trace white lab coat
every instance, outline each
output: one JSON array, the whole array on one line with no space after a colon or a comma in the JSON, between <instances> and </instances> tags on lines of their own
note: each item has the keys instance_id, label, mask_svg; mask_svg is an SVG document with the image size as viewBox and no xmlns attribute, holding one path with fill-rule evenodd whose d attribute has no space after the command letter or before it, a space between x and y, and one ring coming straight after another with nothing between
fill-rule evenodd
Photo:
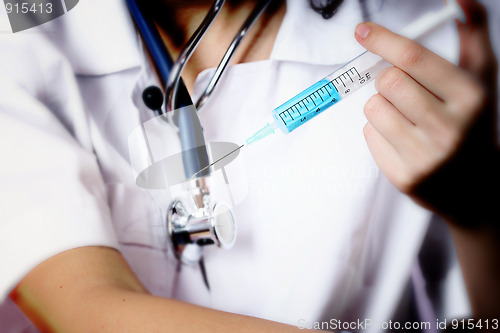
<instances>
[{"instance_id":1,"label":"white lab coat","mask_svg":"<svg viewBox=\"0 0 500 333\"><path fill-rule=\"evenodd\" d=\"M22 34L0 36L0 130L3 135L0 146L4 159L0 168L0 254L0 297L4 297L29 270L42 261L64 250L87 245L100 245L119 248L139 278L152 293L222 310L250 315L297 325L319 321L367 319L384 322L392 318L410 276L431 215L394 189L378 170L366 146L362 133L365 122L361 107L375 90L367 89L288 136L277 135L243 150L237 160L226 168L234 203L234 211L238 224L238 237L235 247L228 251L208 248L205 257L212 292L205 289L198 267L185 267L176 274L176 262L167 248L164 226L165 209L171 200L171 192L143 190L135 184L133 133L154 116L144 105L140 96L145 87L156 82L125 6L121 1L86 0L61 18ZM241 142L269 118L271 109L334 70L362 50L352 37L355 25L362 18L356 1L347 1L333 19L326 21L310 9L305 1L288 1L288 10L269 60L231 66L212 98L200 114L207 141ZM371 1L373 19L397 30L428 9L441 5L433 1L388 1ZM451 24L429 41L429 46L452 61L456 61L457 41ZM7 299L0 309L1 326L13 333L30 326ZM195 86L195 95L200 96L213 70L200 73ZM467 314L465 306L455 308L453 315ZM331 32L319 36L318 31Z\"/></svg>"}]
</instances>

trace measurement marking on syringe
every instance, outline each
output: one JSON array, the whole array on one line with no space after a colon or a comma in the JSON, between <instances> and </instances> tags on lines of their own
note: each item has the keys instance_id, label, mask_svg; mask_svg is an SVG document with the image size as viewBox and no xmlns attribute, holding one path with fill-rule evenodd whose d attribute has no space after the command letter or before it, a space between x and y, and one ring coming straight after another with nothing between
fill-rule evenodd
<instances>
[{"instance_id":1,"label":"measurement marking on syringe","mask_svg":"<svg viewBox=\"0 0 500 333\"><path fill-rule=\"evenodd\" d=\"M321 103L318 108L319 98L322 104L326 101L322 96L326 92L331 99L332 95L330 90L330 88L332 92L334 88L338 94L338 89L334 83L330 81L317 89L283 111L278 114L282 122L286 125L290 122L294 121L300 117L304 116L308 117L307 114L313 110L317 114L321 109ZM312 103L314 105L314 109L309 108L310 104L308 103ZM306 112L304 115L300 110L305 108ZM336 103L337 99L333 97L332 103Z\"/></svg>"},{"instance_id":2,"label":"measurement marking on syringe","mask_svg":"<svg viewBox=\"0 0 500 333\"><path fill-rule=\"evenodd\" d=\"M329 85L330 84L333 86L337 93L339 92L339 91L333 82L333 81L334 80L330 81Z\"/></svg>"},{"instance_id":3,"label":"measurement marking on syringe","mask_svg":"<svg viewBox=\"0 0 500 333\"><path fill-rule=\"evenodd\" d=\"M284 118L283 120L283 114L286 112L281 112L279 115L279 116L285 125L286 125L286 122Z\"/></svg>"},{"instance_id":4,"label":"measurement marking on syringe","mask_svg":"<svg viewBox=\"0 0 500 333\"><path fill-rule=\"evenodd\" d=\"M335 78L310 93L280 113L279 115L284 124L287 125L287 122L293 122L303 116L308 117L309 112L315 111L315 113L322 109L321 105L325 102L324 96L327 94L331 103L335 103L339 100L334 96L332 96L333 90L339 93L339 87L343 86L345 88L350 87L358 81L353 80L356 75L361 79L363 79L355 67L352 67ZM346 95L352 89L350 88L345 91ZM311 102L314 106L314 108L311 107ZM352 82L347 84L348 80Z\"/></svg>"},{"instance_id":5,"label":"measurement marking on syringe","mask_svg":"<svg viewBox=\"0 0 500 333\"><path fill-rule=\"evenodd\" d=\"M323 89L327 92L325 93L329 93L328 94L331 98L331 95L327 88L325 88L329 85L326 85L322 87L321 90L323 90Z\"/></svg>"},{"instance_id":6,"label":"measurement marking on syringe","mask_svg":"<svg viewBox=\"0 0 500 333\"><path fill-rule=\"evenodd\" d=\"M346 87L345 83L343 81L340 77L337 77L334 81L338 84L339 84L338 81L340 81L344 87Z\"/></svg>"},{"instance_id":7,"label":"measurement marking on syringe","mask_svg":"<svg viewBox=\"0 0 500 333\"><path fill-rule=\"evenodd\" d=\"M360 77L358 78L362 79L362 77L359 73L355 67L353 67L349 70L352 71L353 71Z\"/></svg>"}]
</instances>

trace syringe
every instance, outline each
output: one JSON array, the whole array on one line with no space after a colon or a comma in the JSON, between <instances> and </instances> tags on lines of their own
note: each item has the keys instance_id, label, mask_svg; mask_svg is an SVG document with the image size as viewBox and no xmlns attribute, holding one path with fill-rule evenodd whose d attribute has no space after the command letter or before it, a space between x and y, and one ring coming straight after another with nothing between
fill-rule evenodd
<instances>
[{"instance_id":1,"label":"syringe","mask_svg":"<svg viewBox=\"0 0 500 333\"><path fill-rule=\"evenodd\" d=\"M247 145L262 139L267 136L274 133L276 128L287 134L299 127L322 112L346 98L369 82L375 79L381 70L392 65L380 57L370 52L366 51L347 63L339 69L303 91L272 111L273 121L262 128L246 140ZM448 4L442 9L436 12L432 12L424 15L402 30L400 34L411 39L419 39L448 21L454 18L462 19L464 15L456 0L448 0Z\"/></svg>"}]
</instances>

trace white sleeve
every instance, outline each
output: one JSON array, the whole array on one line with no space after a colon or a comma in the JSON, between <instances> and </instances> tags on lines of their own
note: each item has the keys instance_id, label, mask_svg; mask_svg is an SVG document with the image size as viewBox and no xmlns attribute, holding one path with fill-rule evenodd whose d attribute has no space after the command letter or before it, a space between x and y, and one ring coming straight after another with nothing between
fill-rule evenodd
<instances>
[{"instance_id":1,"label":"white sleeve","mask_svg":"<svg viewBox=\"0 0 500 333\"><path fill-rule=\"evenodd\" d=\"M112 225L104 185L95 156L89 148L89 142L83 142L80 138L85 136L85 125L74 123L85 120L83 108L76 105L79 97L74 78L68 65L53 50L42 43L43 36L28 37L0 37L0 128L0 280L0 301L4 299L22 278L39 263L60 252L82 246L105 246L119 248ZM64 112L69 115L62 122L60 115ZM61 100L54 99L55 94L61 94Z\"/></svg>"}]
</instances>

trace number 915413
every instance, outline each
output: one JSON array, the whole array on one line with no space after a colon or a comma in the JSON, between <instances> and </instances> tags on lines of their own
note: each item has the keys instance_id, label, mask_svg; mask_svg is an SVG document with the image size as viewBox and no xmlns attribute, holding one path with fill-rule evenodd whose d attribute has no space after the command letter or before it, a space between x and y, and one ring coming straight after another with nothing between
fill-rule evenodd
<instances>
[{"instance_id":1,"label":"number 915413","mask_svg":"<svg viewBox=\"0 0 500 333\"><path fill-rule=\"evenodd\" d=\"M14 13L17 14L26 14L30 13L51 14L53 10L52 3L48 2L41 1L40 3L30 3L26 2L18 3L12 3L6 2L5 7L8 14Z\"/></svg>"}]
</instances>

